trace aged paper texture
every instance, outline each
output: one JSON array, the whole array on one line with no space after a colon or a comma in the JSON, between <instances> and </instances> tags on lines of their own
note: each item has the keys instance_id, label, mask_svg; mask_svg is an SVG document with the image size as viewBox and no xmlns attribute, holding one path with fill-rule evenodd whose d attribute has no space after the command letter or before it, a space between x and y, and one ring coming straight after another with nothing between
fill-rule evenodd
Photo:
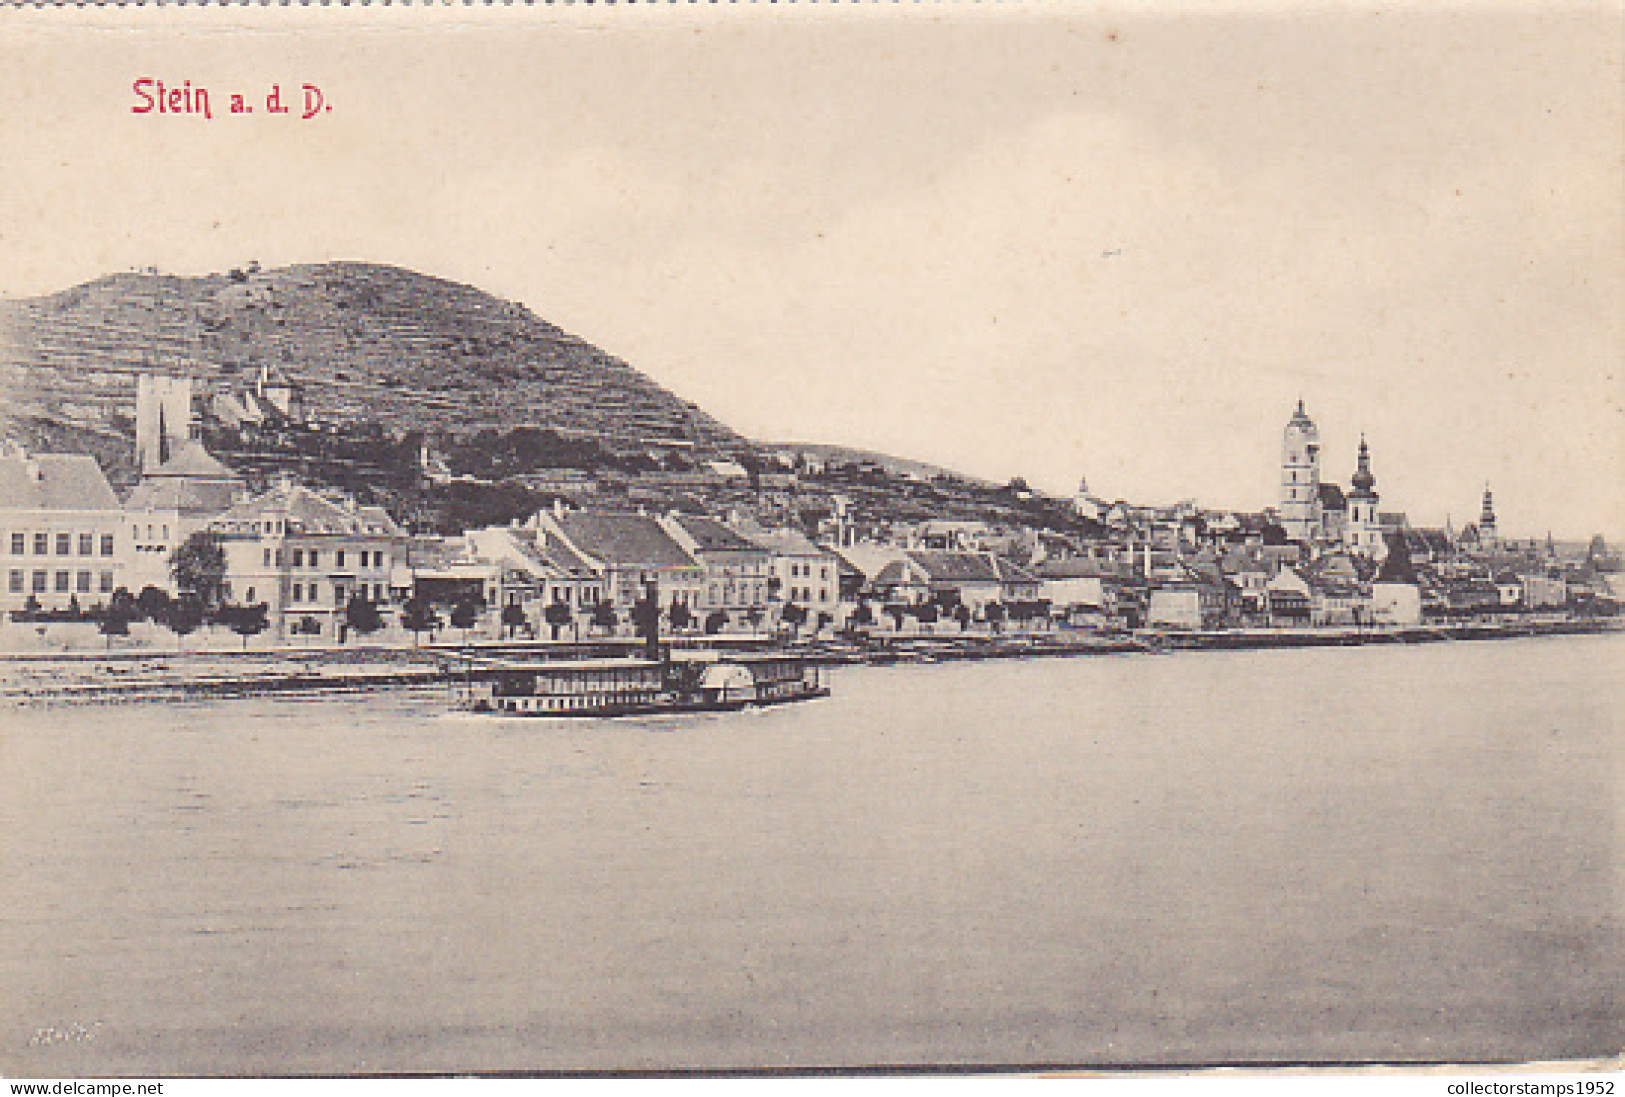
<instances>
[{"instance_id":1,"label":"aged paper texture","mask_svg":"<svg viewBox=\"0 0 1625 1097\"><path fill-rule=\"evenodd\" d=\"M1591 1062L1620 1050L1621 541L1625 539L1621 37L1614 5L1281 4L0 10L0 987L0 1072L13 1076L1120 1068L1271 1064Z\"/></svg>"}]
</instances>

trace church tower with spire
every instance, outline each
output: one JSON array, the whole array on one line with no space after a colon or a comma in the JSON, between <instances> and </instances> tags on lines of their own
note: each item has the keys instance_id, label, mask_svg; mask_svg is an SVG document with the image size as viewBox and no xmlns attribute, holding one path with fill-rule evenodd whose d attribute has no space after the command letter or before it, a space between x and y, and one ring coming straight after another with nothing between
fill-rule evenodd
<instances>
[{"instance_id":1,"label":"church tower with spire","mask_svg":"<svg viewBox=\"0 0 1625 1097\"><path fill-rule=\"evenodd\" d=\"M1283 433L1281 496L1281 521L1289 540L1308 543L1319 526L1320 447L1317 427L1307 414L1301 398Z\"/></svg>"},{"instance_id":2,"label":"church tower with spire","mask_svg":"<svg viewBox=\"0 0 1625 1097\"><path fill-rule=\"evenodd\" d=\"M1357 468L1351 480L1351 490L1348 496L1348 517L1345 529L1344 542L1350 552L1370 557L1377 557L1383 555L1384 543L1377 511L1379 496L1375 489L1375 479L1371 470L1369 449L1362 433L1358 451Z\"/></svg>"},{"instance_id":3,"label":"church tower with spire","mask_svg":"<svg viewBox=\"0 0 1625 1097\"><path fill-rule=\"evenodd\" d=\"M1485 551L1491 551L1497 548L1498 536L1492 494L1489 484L1486 483L1482 499L1481 513L1478 525L1479 546Z\"/></svg>"}]
</instances>

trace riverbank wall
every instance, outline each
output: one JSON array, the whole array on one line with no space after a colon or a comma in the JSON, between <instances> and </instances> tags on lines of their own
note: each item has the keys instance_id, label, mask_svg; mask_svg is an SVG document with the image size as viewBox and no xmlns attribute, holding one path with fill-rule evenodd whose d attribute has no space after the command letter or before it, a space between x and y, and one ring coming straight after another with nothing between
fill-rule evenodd
<instances>
[{"instance_id":1,"label":"riverbank wall","mask_svg":"<svg viewBox=\"0 0 1625 1097\"><path fill-rule=\"evenodd\" d=\"M384 646L239 652L179 653L125 652L0 656L0 705L351 692L450 685L479 673L473 657L573 659L635 655L642 647L636 641L605 640L579 644L525 643L444 644L410 648ZM1586 619L1431 625L1384 628L1326 627L1212 630L1142 630L1114 633L1060 631L1034 634L935 636L877 636L787 643L769 636L690 638L682 646L715 646L744 651L796 652L819 666L878 665L959 661L1362 646L1370 644L1412 644L1601 634L1625 630L1625 619Z\"/></svg>"}]
</instances>

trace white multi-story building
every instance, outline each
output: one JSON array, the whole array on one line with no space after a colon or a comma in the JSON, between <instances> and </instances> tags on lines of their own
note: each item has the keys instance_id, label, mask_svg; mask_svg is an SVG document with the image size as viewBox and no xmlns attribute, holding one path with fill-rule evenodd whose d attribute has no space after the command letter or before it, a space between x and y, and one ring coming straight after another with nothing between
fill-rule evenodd
<instances>
[{"instance_id":1,"label":"white multi-story building","mask_svg":"<svg viewBox=\"0 0 1625 1097\"><path fill-rule=\"evenodd\" d=\"M8 612L26 609L31 601L45 610L66 609L75 604L86 610L109 601L115 591L127 586L125 546L121 543L122 513L117 499L95 459L88 455L35 454L15 448L0 454L0 552L4 553L5 584L0 590L0 608Z\"/></svg>"},{"instance_id":2,"label":"white multi-story building","mask_svg":"<svg viewBox=\"0 0 1625 1097\"><path fill-rule=\"evenodd\" d=\"M705 568L705 585L702 606L705 610L748 614L754 611L765 611L773 595L772 554L722 523L709 518L680 515L663 519L661 525L685 551Z\"/></svg>"},{"instance_id":3,"label":"white multi-story building","mask_svg":"<svg viewBox=\"0 0 1625 1097\"><path fill-rule=\"evenodd\" d=\"M149 585L176 595L170 568L172 553L194 533L204 528L212 518L227 511L247 493L243 479L208 453L199 441L186 442L176 454L157 468L145 471L124 504L127 558L127 584L134 593Z\"/></svg>"},{"instance_id":4,"label":"white multi-story building","mask_svg":"<svg viewBox=\"0 0 1625 1097\"><path fill-rule=\"evenodd\" d=\"M395 601L393 573L406 562L406 537L383 509L330 500L305 487L285 481L266 492L243 501L209 522L206 529L220 537L226 555L226 600L243 605L266 604L271 625L281 636L291 632L332 637L345 635L345 613L351 599L362 599L385 609Z\"/></svg>"},{"instance_id":5,"label":"white multi-story building","mask_svg":"<svg viewBox=\"0 0 1625 1097\"><path fill-rule=\"evenodd\" d=\"M832 612L840 599L840 581L839 560L833 551L816 544L796 530L741 526L739 532L771 555L772 597L781 602L795 602L816 611Z\"/></svg>"}]
</instances>

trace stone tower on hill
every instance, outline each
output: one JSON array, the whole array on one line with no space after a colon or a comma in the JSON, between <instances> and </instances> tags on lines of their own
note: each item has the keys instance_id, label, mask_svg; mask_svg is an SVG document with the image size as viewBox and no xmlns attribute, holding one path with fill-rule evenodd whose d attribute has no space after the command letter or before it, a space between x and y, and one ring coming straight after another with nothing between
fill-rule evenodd
<instances>
[{"instance_id":1,"label":"stone tower on hill","mask_svg":"<svg viewBox=\"0 0 1625 1097\"><path fill-rule=\"evenodd\" d=\"M191 377L144 373L137 377L136 412L136 450L139 470L144 473L158 468L179 452L192 435L194 423L193 406L193 386Z\"/></svg>"}]
</instances>

